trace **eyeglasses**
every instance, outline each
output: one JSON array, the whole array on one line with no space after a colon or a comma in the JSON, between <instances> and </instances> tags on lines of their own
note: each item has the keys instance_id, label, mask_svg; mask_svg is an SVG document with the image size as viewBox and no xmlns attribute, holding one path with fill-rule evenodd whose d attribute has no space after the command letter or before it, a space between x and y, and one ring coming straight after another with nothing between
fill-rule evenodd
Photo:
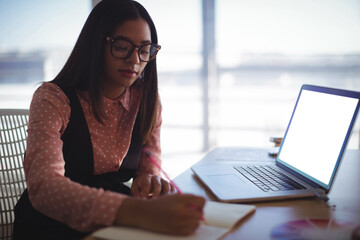
<instances>
[{"instance_id":1,"label":"eyeglasses","mask_svg":"<svg viewBox=\"0 0 360 240\"><path fill-rule=\"evenodd\" d=\"M139 59L142 62L148 62L152 60L156 57L157 52L160 50L161 46L153 43L147 43L139 45L136 45L130 41L120 36L120 37L113 38L109 37L106 37L106 41L108 41L111 45L111 53L113 57L120 59L124 59L129 58L135 49L136 48L138 49L138 53Z\"/></svg>"}]
</instances>

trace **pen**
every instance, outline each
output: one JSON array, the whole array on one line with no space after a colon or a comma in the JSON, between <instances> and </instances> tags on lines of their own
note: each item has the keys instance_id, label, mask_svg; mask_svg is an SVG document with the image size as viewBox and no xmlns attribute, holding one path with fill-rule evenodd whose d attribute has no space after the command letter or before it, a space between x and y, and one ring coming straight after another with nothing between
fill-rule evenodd
<instances>
[{"instance_id":1,"label":"pen","mask_svg":"<svg viewBox=\"0 0 360 240\"><path fill-rule=\"evenodd\" d=\"M143 148L143 151L149 159L163 174L174 187L180 195L181 193L182 195L182 191L180 189L172 180L162 168L156 161L153 157L149 149L145 148ZM203 215L201 219L201 220L205 222L205 219ZM195 209L197 208L194 206L190 206Z\"/></svg>"}]
</instances>

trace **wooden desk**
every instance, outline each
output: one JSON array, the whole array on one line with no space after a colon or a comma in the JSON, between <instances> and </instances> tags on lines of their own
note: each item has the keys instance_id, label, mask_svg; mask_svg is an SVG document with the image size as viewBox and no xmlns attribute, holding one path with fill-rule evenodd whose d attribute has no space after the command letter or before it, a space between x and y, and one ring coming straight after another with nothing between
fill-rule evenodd
<instances>
[{"instance_id":1,"label":"wooden desk","mask_svg":"<svg viewBox=\"0 0 360 240\"><path fill-rule=\"evenodd\" d=\"M292 221L306 219L334 219L338 221L350 222L356 225L360 225L360 150L347 150L339 170L332 189L328 195L330 199L327 204L320 200L315 198L258 203L254 204L257 206L256 212L244 220L235 231L227 235L224 239L228 240L239 239L271 239L271 233L274 227L287 222ZM200 181L196 178L190 169L189 169L174 179L183 192L192 193L203 196L207 199L211 200L215 200L211 193L207 191ZM267 149L258 150L265 161L274 161L267 157ZM256 150L256 149L244 149L238 154L247 156ZM239 162L234 159L221 159L221 162ZM210 162L219 162L217 159L217 153L213 153L214 157ZM198 164L207 164L202 159Z\"/></svg>"}]
</instances>

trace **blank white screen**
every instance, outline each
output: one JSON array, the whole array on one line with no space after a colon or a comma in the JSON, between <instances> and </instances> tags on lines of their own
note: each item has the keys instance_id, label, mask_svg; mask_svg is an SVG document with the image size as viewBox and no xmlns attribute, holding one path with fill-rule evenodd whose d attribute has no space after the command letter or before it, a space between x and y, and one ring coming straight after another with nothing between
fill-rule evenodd
<instances>
[{"instance_id":1,"label":"blank white screen","mask_svg":"<svg viewBox=\"0 0 360 240\"><path fill-rule=\"evenodd\" d=\"M303 90L286 137L279 155L279 159L307 174L327 185L328 185L345 138L353 116L358 100L353 98L333 95L311 91Z\"/></svg>"}]
</instances>

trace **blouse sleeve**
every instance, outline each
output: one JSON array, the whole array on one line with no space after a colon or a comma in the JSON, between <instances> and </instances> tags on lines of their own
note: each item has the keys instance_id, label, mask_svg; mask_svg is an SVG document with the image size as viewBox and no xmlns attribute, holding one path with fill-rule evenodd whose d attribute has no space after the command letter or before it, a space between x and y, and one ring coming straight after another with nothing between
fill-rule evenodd
<instances>
[{"instance_id":1,"label":"blouse sleeve","mask_svg":"<svg viewBox=\"0 0 360 240\"><path fill-rule=\"evenodd\" d=\"M160 136L160 132L162 123L162 119L161 115L162 111L162 106L159 98L158 104L159 102L159 104L156 121L155 126L152 132L144 146L146 148L151 152L154 159L160 167L161 165L161 155ZM142 153L139 165L139 167L136 173L137 176L144 174L155 174L153 175L161 176L161 172L148 158L144 153Z\"/></svg>"},{"instance_id":2,"label":"blouse sleeve","mask_svg":"<svg viewBox=\"0 0 360 240\"><path fill-rule=\"evenodd\" d=\"M24 168L30 201L35 209L50 217L66 224L76 230L86 232L95 230L101 227L112 225L118 208L121 203L128 196L100 189L91 188L72 181L68 178L64 176L64 162L62 150L62 144L61 135L64 131L68 123L70 114L70 108L68 99L56 84L49 83L45 83L36 90L31 103L29 119L27 147L27 152L24 161Z\"/></svg>"}]
</instances>

